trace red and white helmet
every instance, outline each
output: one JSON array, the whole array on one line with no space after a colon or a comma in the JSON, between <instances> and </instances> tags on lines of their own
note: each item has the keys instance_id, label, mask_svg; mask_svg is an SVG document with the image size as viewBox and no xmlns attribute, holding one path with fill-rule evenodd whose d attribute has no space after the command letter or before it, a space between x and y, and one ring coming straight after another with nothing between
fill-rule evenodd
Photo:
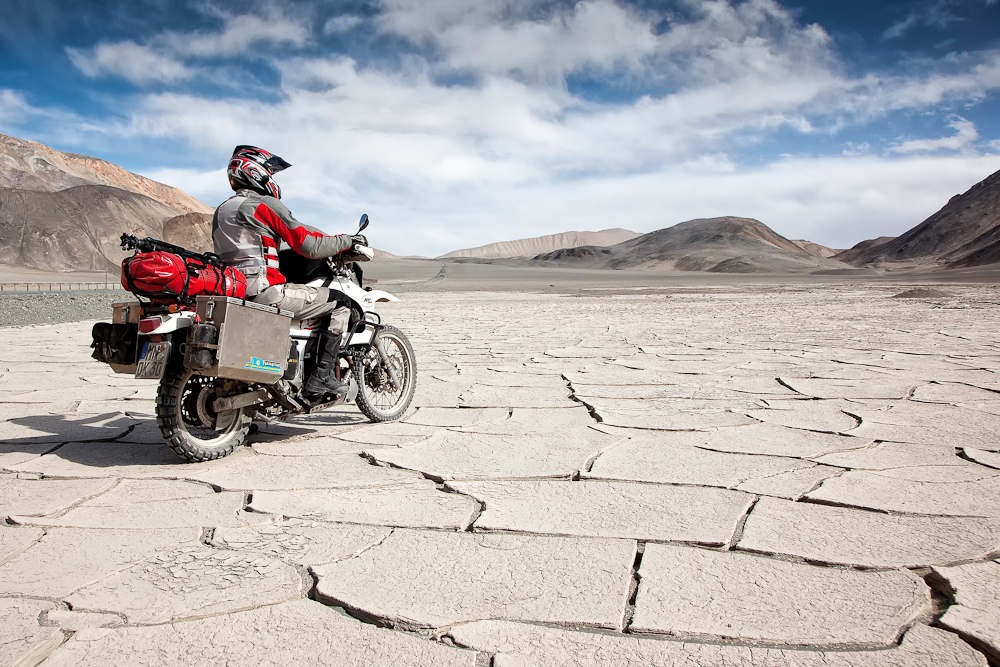
<instances>
[{"instance_id":1,"label":"red and white helmet","mask_svg":"<svg viewBox=\"0 0 1000 667\"><path fill-rule=\"evenodd\" d=\"M262 149L246 145L240 145L235 148L227 170L228 179L233 190L248 188L261 194L273 196L280 199L281 195L280 187L272 180L271 176L291 166L285 160Z\"/></svg>"}]
</instances>

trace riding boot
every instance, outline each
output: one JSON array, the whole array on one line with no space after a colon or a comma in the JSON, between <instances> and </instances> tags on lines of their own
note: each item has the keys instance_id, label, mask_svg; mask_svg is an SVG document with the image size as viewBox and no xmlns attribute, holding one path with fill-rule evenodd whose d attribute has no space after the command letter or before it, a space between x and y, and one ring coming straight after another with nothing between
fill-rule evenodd
<instances>
[{"instance_id":1,"label":"riding boot","mask_svg":"<svg viewBox=\"0 0 1000 667\"><path fill-rule=\"evenodd\" d=\"M335 371L343 334L326 331L321 331L319 335L317 350L318 359L317 364L304 386L304 393L308 396L315 397L332 394L339 398L346 396L348 389L347 385L337 381Z\"/></svg>"}]
</instances>

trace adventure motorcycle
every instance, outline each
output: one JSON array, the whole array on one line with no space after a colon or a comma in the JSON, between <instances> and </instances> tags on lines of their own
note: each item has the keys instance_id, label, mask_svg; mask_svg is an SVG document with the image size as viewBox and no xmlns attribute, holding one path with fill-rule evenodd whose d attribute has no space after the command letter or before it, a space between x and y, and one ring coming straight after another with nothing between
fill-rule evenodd
<instances>
[{"instance_id":1,"label":"adventure motorcycle","mask_svg":"<svg viewBox=\"0 0 1000 667\"><path fill-rule=\"evenodd\" d=\"M183 298L114 304L113 323L98 323L94 328L94 357L111 365L118 373L133 373L136 378L160 380L156 400L156 421L166 442L175 453L190 461L206 461L226 456L246 440L252 421L276 422L297 414L312 414L342 403L355 403L364 415L376 423L400 419L413 399L417 374L416 361L410 341L399 329L382 323L374 304L399 300L389 293L363 286L363 273L357 263L371 258L372 250L360 244L326 260L309 260L287 249L279 254L280 270L290 281L339 290L350 299L350 323L334 370L338 381L348 384L347 396L306 397L302 388L317 359L317 331L292 318L292 313L224 294L187 295ZM214 255L201 255L149 238L142 240L122 234L123 247L140 253L165 252L197 259L196 265L204 269L205 262L221 267ZM358 234L368 226L367 214L362 218ZM199 273L188 261L188 273Z\"/></svg>"}]
</instances>

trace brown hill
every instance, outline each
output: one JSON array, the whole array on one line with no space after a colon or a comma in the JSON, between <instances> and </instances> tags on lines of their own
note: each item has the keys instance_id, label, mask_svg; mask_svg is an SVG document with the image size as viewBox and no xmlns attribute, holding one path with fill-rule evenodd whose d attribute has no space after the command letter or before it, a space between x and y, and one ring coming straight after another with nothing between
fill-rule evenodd
<instances>
[{"instance_id":1,"label":"brown hill","mask_svg":"<svg viewBox=\"0 0 1000 667\"><path fill-rule=\"evenodd\" d=\"M125 254L120 249L118 239L123 232L152 236L195 250L211 250L211 208L182 191L134 174L103 160L58 151L37 143L0 135L0 263L49 271L116 271Z\"/></svg>"},{"instance_id":2,"label":"brown hill","mask_svg":"<svg viewBox=\"0 0 1000 667\"><path fill-rule=\"evenodd\" d=\"M875 265L887 263L902 263L909 266L925 267L944 266L950 267L973 266L1000 261L1000 170L960 195L956 195L940 210L915 227L896 238L852 255L837 257L856 265Z\"/></svg>"},{"instance_id":3,"label":"brown hill","mask_svg":"<svg viewBox=\"0 0 1000 667\"><path fill-rule=\"evenodd\" d=\"M805 240L799 239L801 240L791 240L792 243L808 254L813 256L827 258L837 255L841 250L832 249L828 247Z\"/></svg>"},{"instance_id":4,"label":"brown hill","mask_svg":"<svg viewBox=\"0 0 1000 667\"><path fill-rule=\"evenodd\" d=\"M467 258L499 258L530 257L564 248L570 248L587 245L606 246L614 245L639 236L636 232L617 228L593 232L579 232L573 231L557 234L495 243L473 248L454 251L440 256L436 259Z\"/></svg>"},{"instance_id":5,"label":"brown hill","mask_svg":"<svg viewBox=\"0 0 1000 667\"><path fill-rule=\"evenodd\" d=\"M96 158L58 151L45 145L0 134L0 187L47 192L55 192L81 185L106 185L143 195L172 208L179 214L191 212L200 213L212 213L213 209L182 191L130 172L118 166Z\"/></svg>"},{"instance_id":6,"label":"brown hill","mask_svg":"<svg viewBox=\"0 0 1000 667\"><path fill-rule=\"evenodd\" d=\"M534 260L562 265L592 266L596 268L694 271L728 273L807 273L817 271L850 270L848 266L834 260L813 256L791 241L778 234L757 220L728 216L719 218L690 220L610 247L588 246L561 250L536 256Z\"/></svg>"},{"instance_id":7,"label":"brown hill","mask_svg":"<svg viewBox=\"0 0 1000 667\"><path fill-rule=\"evenodd\" d=\"M103 185L83 185L55 192L44 192L6 188L0 188L0 263L50 271L103 271L107 269L117 272L121 261L126 254L120 250L119 237L124 231L141 237L152 236L181 245L195 246L204 235L197 227L199 221L177 216L174 209L142 195ZM192 214L203 220L207 216Z\"/></svg>"},{"instance_id":8,"label":"brown hill","mask_svg":"<svg viewBox=\"0 0 1000 667\"><path fill-rule=\"evenodd\" d=\"M168 219L163 224L162 239L170 243L198 252L209 252L213 250L212 229L212 214L200 213L188 213Z\"/></svg>"}]
</instances>

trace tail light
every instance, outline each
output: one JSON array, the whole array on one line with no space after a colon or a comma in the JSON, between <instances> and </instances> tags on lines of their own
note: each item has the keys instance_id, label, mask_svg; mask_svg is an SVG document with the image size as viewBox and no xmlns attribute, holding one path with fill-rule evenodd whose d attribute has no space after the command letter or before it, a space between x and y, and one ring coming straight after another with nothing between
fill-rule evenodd
<instances>
[{"instance_id":1,"label":"tail light","mask_svg":"<svg viewBox=\"0 0 1000 667\"><path fill-rule=\"evenodd\" d=\"M139 334L148 334L152 332L162 325L163 321L160 317L151 317L139 321Z\"/></svg>"}]
</instances>

